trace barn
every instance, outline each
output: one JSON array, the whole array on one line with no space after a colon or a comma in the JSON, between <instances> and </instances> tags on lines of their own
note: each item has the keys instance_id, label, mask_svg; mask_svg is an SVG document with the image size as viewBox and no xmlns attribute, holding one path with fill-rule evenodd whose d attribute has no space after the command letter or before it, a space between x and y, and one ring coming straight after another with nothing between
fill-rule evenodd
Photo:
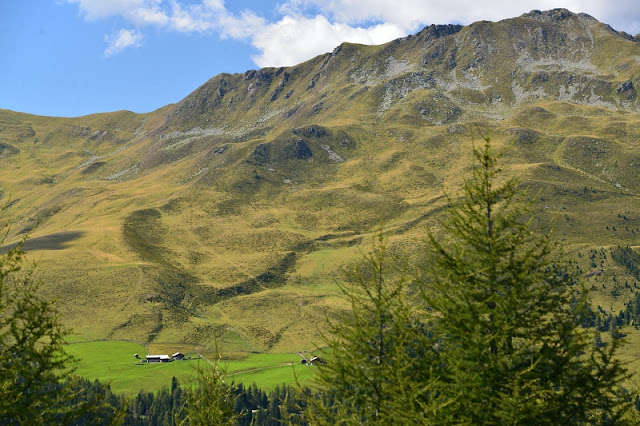
<instances>
[{"instance_id":1,"label":"barn","mask_svg":"<svg viewBox=\"0 0 640 426\"><path fill-rule=\"evenodd\" d=\"M171 358L167 355L147 355L145 360L149 363L166 362L170 362Z\"/></svg>"}]
</instances>

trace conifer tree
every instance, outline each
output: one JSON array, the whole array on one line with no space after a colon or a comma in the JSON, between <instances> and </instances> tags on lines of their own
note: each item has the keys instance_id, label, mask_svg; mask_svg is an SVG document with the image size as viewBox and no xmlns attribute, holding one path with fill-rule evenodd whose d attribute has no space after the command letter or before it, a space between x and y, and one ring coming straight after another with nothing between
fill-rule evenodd
<instances>
[{"instance_id":1,"label":"conifer tree","mask_svg":"<svg viewBox=\"0 0 640 426\"><path fill-rule=\"evenodd\" d=\"M72 376L74 359L65 352L63 347L67 331L63 326L53 301L45 300L39 292L40 283L34 276L35 266L25 268L25 255L21 243L0 254L0 424L82 424L86 422L97 424L117 423L123 414L117 410L105 399L110 393L107 387L89 392L80 378ZM0 227L0 247L8 233L7 223Z\"/></svg>"},{"instance_id":2,"label":"conifer tree","mask_svg":"<svg viewBox=\"0 0 640 426\"><path fill-rule=\"evenodd\" d=\"M211 365L204 368L198 367L198 377L194 387L184 390L185 405L179 417L184 417L180 424L199 425L205 426L212 425L236 425L239 417L246 413L235 413L234 408L236 397L233 386L227 385L224 381L224 375L219 366L219 359Z\"/></svg>"},{"instance_id":3,"label":"conifer tree","mask_svg":"<svg viewBox=\"0 0 640 426\"><path fill-rule=\"evenodd\" d=\"M329 323L330 330L326 342L330 348L327 363L318 366L318 381L323 393L322 397L309 399L309 414L311 424L422 424L433 408L424 403L432 385L429 371L420 371L416 368L418 359L422 361L429 359L429 351L424 350L426 334L416 321L418 310L406 299L407 281L401 268L397 263L388 260L387 245L381 230L372 250L350 275L349 283L337 283L351 304L351 309Z\"/></svg>"},{"instance_id":4,"label":"conifer tree","mask_svg":"<svg viewBox=\"0 0 640 426\"><path fill-rule=\"evenodd\" d=\"M431 235L430 263L423 278L425 304L433 313L432 328L439 341L437 354L440 379L447 385L439 387L438 397L444 408L438 412L441 422L483 424L560 424L622 422L629 409L619 386L626 375L625 370L613 356L618 346L616 339L605 349L592 345L593 339L580 325L587 306L586 290L578 287L559 251L546 232L534 231L530 205L515 179L499 182L498 156L493 152L489 139L485 139L484 147L474 150L475 162L472 177L464 182L464 195L461 201L453 203L444 226L446 237L442 240ZM577 303L570 298L579 292Z\"/></svg>"}]
</instances>

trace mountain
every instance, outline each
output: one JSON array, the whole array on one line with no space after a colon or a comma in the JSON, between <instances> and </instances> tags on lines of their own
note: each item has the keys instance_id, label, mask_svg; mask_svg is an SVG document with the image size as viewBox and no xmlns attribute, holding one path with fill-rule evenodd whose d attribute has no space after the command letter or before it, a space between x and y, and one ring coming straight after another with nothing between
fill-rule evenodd
<instances>
[{"instance_id":1,"label":"mountain","mask_svg":"<svg viewBox=\"0 0 640 426\"><path fill-rule=\"evenodd\" d=\"M497 148L505 148L503 163L506 174L518 177L531 196L540 193L535 206L541 232L546 221L554 221L557 236L594 288L594 304L619 310L640 282L633 270L607 256L612 246L637 246L640 233L640 39L617 31L587 15L558 9L532 12L499 22L477 22L470 25L432 25L415 34L377 47L343 43L332 52L293 67L271 68L215 76L180 102L143 115L124 111L73 118L42 117L0 110L0 193L12 225L4 247L30 235L25 247L38 262L45 293L58 299L65 319L79 338L129 339L144 342L217 343L228 350L283 351L313 349L326 315L349 306L340 296L334 281L347 279L341 272L357 263L383 220L392 255L419 263L426 229L439 230L438 219L450 196L455 198L463 178L470 171L471 148L481 134L490 135Z\"/></svg>"}]
</instances>

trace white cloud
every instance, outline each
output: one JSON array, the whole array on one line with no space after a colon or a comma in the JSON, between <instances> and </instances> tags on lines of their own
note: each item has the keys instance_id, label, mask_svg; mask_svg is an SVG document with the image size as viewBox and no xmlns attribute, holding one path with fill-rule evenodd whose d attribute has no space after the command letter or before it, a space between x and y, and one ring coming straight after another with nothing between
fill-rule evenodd
<instances>
[{"instance_id":1,"label":"white cloud","mask_svg":"<svg viewBox=\"0 0 640 426\"><path fill-rule=\"evenodd\" d=\"M131 30L121 29L121 30L105 37L108 46L103 53L108 57L118 53L124 49L131 46L139 47L143 38L141 33L135 30Z\"/></svg>"},{"instance_id":2,"label":"white cloud","mask_svg":"<svg viewBox=\"0 0 640 426\"><path fill-rule=\"evenodd\" d=\"M215 20L211 10L206 5L192 5L184 9L179 3L172 1L172 11L170 21L170 27L178 32L189 33L210 31L215 25Z\"/></svg>"},{"instance_id":3,"label":"white cloud","mask_svg":"<svg viewBox=\"0 0 640 426\"><path fill-rule=\"evenodd\" d=\"M303 13L307 10L318 10L333 21L351 24L359 24L371 21L377 21L391 23L408 31L415 31L421 26L434 23L441 24L457 22L465 24L480 20L496 21L517 16L535 9L542 10L557 8L566 8L576 13L581 12L593 15L596 19L609 24L616 29L632 32L640 32L640 11L637 0L617 0L614 7L610 2L599 0L451 0L444 2L440 0L287 0L280 8L281 13Z\"/></svg>"},{"instance_id":4,"label":"white cloud","mask_svg":"<svg viewBox=\"0 0 640 426\"><path fill-rule=\"evenodd\" d=\"M518 16L533 9L545 10L563 6L575 12L588 13L618 29L634 34L640 32L640 10L637 6L637 0L617 0L615 8L599 0L447 0L333 0L282 0L274 18L269 21L249 9L235 15L226 9L224 0L154 0L66 0L77 5L85 19L90 20L120 17L138 29L134 32L130 30L124 35L119 48L113 35L108 37L110 43L105 53L115 54L126 47L139 45L144 27L154 26L181 33L212 33L221 37L247 41L261 52L253 58L258 66L292 65L331 50L344 41L372 44L380 44L412 33L429 24L461 23L466 24L479 20L497 20Z\"/></svg>"},{"instance_id":5,"label":"white cloud","mask_svg":"<svg viewBox=\"0 0 640 426\"><path fill-rule=\"evenodd\" d=\"M223 38L242 39L250 39L259 37L268 27L268 25L264 19L249 11L244 11L237 17L225 11L225 13L221 14L219 19L220 33Z\"/></svg>"},{"instance_id":6,"label":"white cloud","mask_svg":"<svg viewBox=\"0 0 640 426\"><path fill-rule=\"evenodd\" d=\"M404 35L404 31L393 24L382 24L367 28L352 27L344 24L332 23L324 16L319 15L314 18L307 18L299 16L286 16L276 23L267 25L259 34L252 35L251 43L262 52L252 58L259 67L294 65L316 55L329 52L344 41L366 44L380 44Z\"/></svg>"},{"instance_id":7,"label":"white cloud","mask_svg":"<svg viewBox=\"0 0 640 426\"><path fill-rule=\"evenodd\" d=\"M139 26L152 25L164 25L168 22L169 18L163 8L163 0L67 0L71 3L77 4L82 15L89 21L119 16L134 24Z\"/></svg>"},{"instance_id":8,"label":"white cloud","mask_svg":"<svg viewBox=\"0 0 640 426\"><path fill-rule=\"evenodd\" d=\"M164 25L169 21L169 17L162 11L157 9L137 8L129 11L130 20L137 25L143 26L148 25Z\"/></svg>"},{"instance_id":9,"label":"white cloud","mask_svg":"<svg viewBox=\"0 0 640 426\"><path fill-rule=\"evenodd\" d=\"M312 9L317 10L334 21L354 25L373 21L390 23L407 31L416 31L422 26L433 23L440 24L455 22L462 22L467 23L480 19L493 20L502 16L513 16L521 14L524 10L521 2L495 0L491 1L449 0L445 2L441 0L396 0L392 1L384 0L290 0L281 6L281 12L303 13L307 10Z\"/></svg>"}]
</instances>

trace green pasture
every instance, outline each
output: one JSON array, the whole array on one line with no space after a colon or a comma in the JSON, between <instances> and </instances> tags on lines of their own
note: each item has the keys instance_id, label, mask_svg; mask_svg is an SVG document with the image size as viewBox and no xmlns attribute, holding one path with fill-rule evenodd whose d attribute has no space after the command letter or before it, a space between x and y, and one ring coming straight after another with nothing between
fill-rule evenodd
<instances>
[{"instance_id":1,"label":"green pasture","mask_svg":"<svg viewBox=\"0 0 640 426\"><path fill-rule=\"evenodd\" d=\"M176 377L183 383L188 383L196 378L198 366L206 367L209 362L213 363L215 359L209 354L202 355L211 359L198 359L196 352L188 354L194 359L167 363L142 363L133 357L136 352L144 359L146 352L144 345L130 342L114 341L73 342L65 346L66 351L77 359L76 374L91 380L97 379L104 383L109 383L114 393L118 394L133 395L141 390L153 392L170 385L172 377ZM220 368L225 371L226 381L249 385L254 382L264 390L271 390L284 383L291 385L297 382L301 384L310 384L314 376L315 367L300 364L301 358L296 354L270 354L253 353L240 355L234 354L233 359L221 359Z\"/></svg>"}]
</instances>

